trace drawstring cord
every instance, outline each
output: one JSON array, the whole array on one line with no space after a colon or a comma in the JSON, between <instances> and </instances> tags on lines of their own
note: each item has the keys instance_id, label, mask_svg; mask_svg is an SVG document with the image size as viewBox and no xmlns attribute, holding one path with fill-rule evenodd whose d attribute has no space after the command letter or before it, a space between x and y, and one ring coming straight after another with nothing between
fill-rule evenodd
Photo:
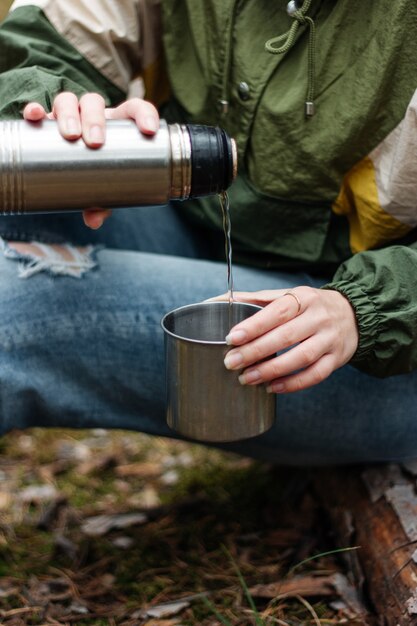
<instances>
[{"instance_id":1,"label":"drawstring cord","mask_svg":"<svg viewBox=\"0 0 417 626\"><path fill-rule=\"evenodd\" d=\"M308 86L305 104L305 113L306 117L312 117L315 112L314 98L315 90L315 71L316 49L316 34L315 25L313 19L306 15L311 5L312 0L304 0L303 4L299 10L294 1L289 2L287 9L290 16L295 20L288 31L276 37L269 39L265 44L265 50L272 54L284 54L293 46L300 25L308 24L309 29L308 58ZM281 42L285 43L277 47Z\"/></svg>"},{"instance_id":2,"label":"drawstring cord","mask_svg":"<svg viewBox=\"0 0 417 626\"><path fill-rule=\"evenodd\" d=\"M221 109L221 113L223 116L227 115L229 108L228 92L229 88L229 83L232 61L233 35L235 16L239 0L234 0L231 11L227 28L225 48L224 70L222 75L221 96L219 102Z\"/></svg>"}]
</instances>

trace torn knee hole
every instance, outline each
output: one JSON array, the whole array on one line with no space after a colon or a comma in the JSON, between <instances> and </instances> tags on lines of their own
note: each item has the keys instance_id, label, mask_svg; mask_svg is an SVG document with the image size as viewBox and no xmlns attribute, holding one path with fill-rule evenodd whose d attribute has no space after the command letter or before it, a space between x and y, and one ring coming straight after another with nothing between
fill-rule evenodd
<instances>
[{"instance_id":1,"label":"torn knee hole","mask_svg":"<svg viewBox=\"0 0 417 626\"><path fill-rule=\"evenodd\" d=\"M22 278L27 278L39 272L46 271L55 275L66 275L79 278L87 271L95 267L96 263L93 259L93 254L96 249L92 246L79 247L68 244L45 244L38 242L18 242L14 241L8 242L3 242L4 257L19 261L19 276Z\"/></svg>"},{"instance_id":2,"label":"torn knee hole","mask_svg":"<svg viewBox=\"0 0 417 626\"><path fill-rule=\"evenodd\" d=\"M58 244L48 244L48 245L36 243L9 242L9 246L22 255L41 258L47 258L52 252L59 257L60 255L62 260L71 262L76 260L77 256L74 252L74 249L79 254L86 254L88 248L84 247L78 247L66 246Z\"/></svg>"}]
</instances>

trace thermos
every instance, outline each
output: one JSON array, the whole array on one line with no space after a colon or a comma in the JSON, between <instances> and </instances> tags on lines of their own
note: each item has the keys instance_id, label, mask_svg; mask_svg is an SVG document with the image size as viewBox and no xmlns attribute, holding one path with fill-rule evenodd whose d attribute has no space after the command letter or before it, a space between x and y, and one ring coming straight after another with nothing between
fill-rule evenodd
<instances>
[{"instance_id":1,"label":"thermos","mask_svg":"<svg viewBox=\"0 0 417 626\"><path fill-rule=\"evenodd\" d=\"M107 207L163 205L170 201L221 193L227 189L235 178L237 170L237 155L235 143L223 129L212 126L168 124L162 119L156 136L144 136L131 120L107 121L105 145L98 149L90 149L82 140L68 141L61 136L56 121L46 120L36 123L19 120L0 121L0 214L42 213L81 210L91 207Z\"/></svg>"}]
</instances>

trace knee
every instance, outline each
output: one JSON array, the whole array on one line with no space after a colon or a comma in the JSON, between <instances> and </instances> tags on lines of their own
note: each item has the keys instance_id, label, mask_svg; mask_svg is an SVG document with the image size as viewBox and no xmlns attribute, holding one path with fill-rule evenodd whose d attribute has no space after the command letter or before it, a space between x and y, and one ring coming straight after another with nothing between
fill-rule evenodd
<instances>
[{"instance_id":1,"label":"knee","mask_svg":"<svg viewBox=\"0 0 417 626\"><path fill-rule=\"evenodd\" d=\"M44 271L48 272L53 275L65 275L80 278L84 273L96 266L93 256L95 247L91 246L78 247L67 244L45 244L38 242L29 242L31 243L11 241L7 242L3 241L3 249L5 258L19 261L18 272L19 278L28 278L35 274Z\"/></svg>"}]
</instances>

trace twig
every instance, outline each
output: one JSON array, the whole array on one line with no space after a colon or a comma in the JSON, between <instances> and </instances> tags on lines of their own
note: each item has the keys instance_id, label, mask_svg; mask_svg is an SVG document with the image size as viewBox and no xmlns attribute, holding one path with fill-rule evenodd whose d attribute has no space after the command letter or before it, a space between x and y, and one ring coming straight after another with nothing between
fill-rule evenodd
<instances>
[{"instance_id":1,"label":"twig","mask_svg":"<svg viewBox=\"0 0 417 626\"><path fill-rule=\"evenodd\" d=\"M322 626L319 618L312 605L306 600L301 596L297 595L294 597L301 603L305 606L312 616L316 625L317 626Z\"/></svg>"},{"instance_id":2,"label":"twig","mask_svg":"<svg viewBox=\"0 0 417 626\"><path fill-rule=\"evenodd\" d=\"M6 618L12 617L29 613L31 613L42 610L45 607L37 606L33 606L31 607L18 608L8 611L0 611L0 613L1 617Z\"/></svg>"}]
</instances>

